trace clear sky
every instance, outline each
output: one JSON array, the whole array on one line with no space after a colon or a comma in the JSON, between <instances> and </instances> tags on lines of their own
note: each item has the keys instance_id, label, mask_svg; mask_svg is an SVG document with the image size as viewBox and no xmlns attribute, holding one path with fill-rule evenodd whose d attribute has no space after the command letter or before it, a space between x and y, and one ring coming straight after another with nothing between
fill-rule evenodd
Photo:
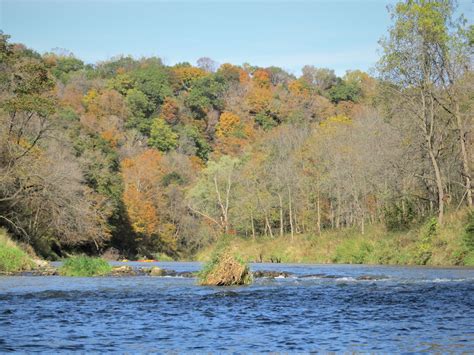
<instances>
[{"instance_id":1,"label":"clear sky","mask_svg":"<svg viewBox=\"0 0 474 355\"><path fill-rule=\"evenodd\" d=\"M12 41L23 43L41 53L57 48L65 48L89 63L108 59L119 54L130 54L136 57L155 55L160 57L168 64L185 61L195 64L197 59L204 56L210 57L220 63L229 62L235 64L247 63L263 66L276 65L297 74L303 65L307 64L335 69L340 76L348 69L369 69L377 60L378 41L391 23L386 7L392 0L325 0L250 1L223 0L219 1L185 0L81 0L0 0L0 29L12 36ZM472 0L460 0L461 6L467 17L472 16Z\"/></svg>"}]
</instances>

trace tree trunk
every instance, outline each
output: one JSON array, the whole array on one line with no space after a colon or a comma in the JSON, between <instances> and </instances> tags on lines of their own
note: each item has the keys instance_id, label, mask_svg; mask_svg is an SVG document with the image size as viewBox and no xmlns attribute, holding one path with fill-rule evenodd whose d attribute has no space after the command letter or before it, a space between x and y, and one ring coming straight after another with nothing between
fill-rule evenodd
<instances>
[{"instance_id":1,"label":"tree trunk","mask_svg":"<svg viewBox=\"0 0 474 355\"><path fill-rule=\"evenodd\" d=\"M255 233L255 227L254 222L253 213L251 210L251 216L250 214L251 222L251 226L252 236L255 241L256 236Z\"/></svg>"},{"instance_id":2,"label":"tree trunk","mask_svg":"<svg viewBox=\"0 0 474 355\"><path fill-rule=\"evenodd\" d=\"M214 176L214 183L216 194L218 199L218 203L220 207L221 211L221 224L225 234L227 234L229 226L228 221L229 196L230 192L231 183L230 179L230 175L229 174L228 181L228 182L226 194L226 200L225 204L223 203L220 191L218 185L217 180L217 176Z\"/></svg>"},{"instance_id":3,"label":"tree trunk","mask_svg":"<svg viewBox=\"0 0 474 355\"><path fill-rule=\"evenodd\" d=\"M319 193L318 191L317 200L317 230L319 235L321 235L321 221L320 204L320 198Z\"/></svg>"},{"instance_id":4,"label":"tree trunk","mask_svg":"<svg viewBox=\"0 0 474 355\"><path fill-rule=\"evenodd\" d=\"M465 137L465 133L460 114L459 109L459 105L460 104L456 103L455 111L456 121L457 126L459 135L459 139L461 147L461 151L463 167L463 173L465 181L467 204L469 207L473 207L472 190L472 185L470 172L468 155L466 147Z\"/></svg>"},{"instance_id":5,"label":"tree trunk","mask_svg":"<svg viewBox=\"0 0 474 355\"><path fill-rule=\"evenodd\" d=\"M266 229L267 227L271 238L273 239L274 238L270 223L269 224L269 220L267 215L265 212L265 215Z\"/></svg>"},{"instance_id":6,"label":"tree trunk","mask_svg":"<svg viewBox=\"0 0 474 355\"><path fill-rule=\"evenodd\" d=\"M280 236L282 236L284 235L284 231L283 208L283 204L281 194L278 193L279 200L280 218Z\"/></svg>"},{"instance_id":7,"label":"tree trunk","mask_svg":"<svg viewBox=\"0 0 474 355\"><path fill-rule=\"evenodd\" d=\"M333 201L331 199L330 204L330 213L331 225L331 229L334 229L335 226L334 213Z\"/></svg>"},{"instance_id":8,"label":"tree trunk","mask_svg":"<svg viewBox=\"0 0 474 355\"><path fill-rule=\"evenodd\" d=\"M421 95L422 101L423 123L422 127L424 131L427 145L427 149L434 172L437 192L438 206L438 223L442 225L444 216L444 191L439 164L436 158L435 152L432 144L435 130L435 120L434 97L431 91L427 93L423 91ZM427 95L429 100L428 103L425 95Z\"/></svg>"},{"instance_id":9,"label":"tree trunk","mask_svg":"<svg viewBox=\"0 0 474 355\"><path fill-rule=\"evenodd\" d=\"M438 220L439 224L443 224L444 212L444 191L442 183L440 168L433 151L432 148L430 140L428 143L429 153L429 154L435 174L436 185L437 187L438 206L439 210L438 215Z\"/></svg>"},{"instance_id":10,"label":"tree trunk","mask_svg":"<svg viewBox=\"0 0 474 355\"><path fill-rule=\"evenodd\" d=\"M290 223L291 239L293 242L294 238L294 227L293 223L292 204L292 199L291 190L289 186L287 186L288 188L288 192L289 202L288 200L289 206L289 217Z\"/></svg>"}]
</instances>

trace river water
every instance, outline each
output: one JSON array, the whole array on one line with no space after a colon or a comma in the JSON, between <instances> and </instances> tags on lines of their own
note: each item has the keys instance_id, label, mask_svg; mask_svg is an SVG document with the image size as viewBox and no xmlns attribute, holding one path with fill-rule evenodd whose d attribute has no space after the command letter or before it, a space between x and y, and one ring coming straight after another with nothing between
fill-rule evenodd
<instances>
[{"instance_id":1,"label":"river water","mask_svg":"<svg viewBox=\"0 0 474 355\"><path fill-rule=\"evenodd\" d=\"M0 352L90 352L178 352L182 351L273 352L343 351L372 352L474 352L474 269L411 268L401 267L326 265L253 264L251 270L271 270L292 272L295 276L286 278L258 278L251 286L220 288L197 286L194 278L137 276L126 277L68 278L56 276L34 276L0 277ZM155 263L159 266L178 271L196 271L201 266L197 263Z\"/></svg>"}]
</instances>

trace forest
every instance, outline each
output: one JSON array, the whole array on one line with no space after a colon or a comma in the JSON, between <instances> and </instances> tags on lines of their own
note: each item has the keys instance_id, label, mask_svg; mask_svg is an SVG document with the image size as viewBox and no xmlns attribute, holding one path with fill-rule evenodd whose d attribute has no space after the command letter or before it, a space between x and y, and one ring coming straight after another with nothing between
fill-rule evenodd
<instances>
[{"instance_id":1,"label":"forest","mask_svg":"<svg viewBox=\"0 0 474 355\"><path fill-rule=\"evenodd\" d=\"M246 240L316 238L324 234L352 230L363 235L375 225L386 233L408 231L430 222L443 227L449 214L464 211L466 225L472 222L474 150L473 131L474 103L474 27L458 14L452 1L405 1L391 7L392 25L380 43L380 59L370 74L356 69L340 77L331 69L306 65L298 76L278 67L259 67L248 64L218 63L204 56L194 65L185 62L167 66L159 57L139 58L118 56L106 61L88 65L65 49L40 54L23 44L12 42L8 34L0 32L0 223L17 241L31 246L38 255L52 260L73 253L100 254L112 250L127 258L156 258L161 255L177 259L189 259L224 236Z\"/></svg>"}]
</instances>

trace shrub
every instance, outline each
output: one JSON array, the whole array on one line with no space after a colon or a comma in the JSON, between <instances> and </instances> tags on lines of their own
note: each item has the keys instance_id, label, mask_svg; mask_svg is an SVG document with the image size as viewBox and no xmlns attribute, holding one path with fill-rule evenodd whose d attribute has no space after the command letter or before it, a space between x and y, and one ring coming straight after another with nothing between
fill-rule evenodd
<instances>
[{"instance_id":1,"label":"shrub","mask_svg":"<svg viewBox=\"0 0 474 355\"><path fill-rule=\"evenodd\" d=\"M468 219L467 223L463 237L463 242L466 247L469 251L474 251L474 211L470 211L469 216L468 214Z\"/></svg>"},{"instance_id":2,"label":"shrub","mask_svg":"<svg viewBox=\"0 0 474 355\"><path fill-rule=\"evenodd\" d=\"M66 276L74 276L85 277L106 275L112 271L112 268L107 261L99 258L95 258L84 256L79 256L77 257L73 257L65 260L59 271L61 275Z\"/></svg>"},{"instance_id":3,"label":"shrub","mask_svg":"<svg viewBox=\"0 0 474 355\"><path fill-rule=\"evenodd\" d=\"M6 232L0 229L0 272L16 272L28 270L32 269L32 262L28 255L22 250L11 240L7 237Z\"/></svg>"},{"instance_id":4,"label":"shrub","mask_svg":"<svg viewBox=\"0 0 474 355\"><path fill-rule=\"evenodd\" d=\"M416 219L416 214L415 207L414 203L410 200L398 201L393 203L384 209L384 219L385 225L388 231L404 231L409 230L413 223Z\"/></svg>"},{"instance_id":5,"label":"shrub","mask_svg":"<svg viewBox=\"0 0 474 355\"><path fill-rule=\"evenodd\" d=\"M346 239L341 244L337 246L335 254L333 257L333 262L339 263L358 264L369 263L369 257L373 251L373 246L368 242L364 240Z\"/></svg>"},{"instance_id":6,"label":"shrub","mask_svg":"<svg viewBox=\"0 0 474 355\"><path fill-rule=\"evenodd\" d=\"M218 248L208 263L204 265L203 269L199 273L199 282L201 285L218 286L244 285L252 283L252 277L247 263L238 257L230 253L228 249L222 249Z\"/></svg>"},{"instance_id":7,"label":"shrub","mask_svg":"<svg viewBox=\"0 0 474 355\"><path fill-rule=\"evenodd\" d=\"M269 115L265 113L258 113L255 117L255 122L259 125L265 130L268 130L276 126L277 126L277 122Z\"/></svg>"},{"instance_id":8,"label":"shrub","mask_svg":"<svg viewBox=\"0 0 474 355\"><path fill-rule=\"evenodd\" d=\"M150 137L148 141L149 145L159 150L164 152L169 151L177 147L178 143L178 136L166 122L163 118L156 118L153 122L151 128Z\"/></svg>"},{"instance_id":9,"label":"shrub","mask_svg":"<svg viewBox=\"0 0 474 355\"><path fill-rule=\"evenodd\" d=\"M330 100L334 103L338 103L341 101L351 101L355 102L359 99L361 94L361 90L357 83L348 83L340 79L339 82L331 88L328 92Z\"/></svg>"},{"instance_id":10,"label":"shrub","mask_svg":"<svg viewBox=\"0 0 474 355\"><path fill-rule=\"evenodd\" d=\"M467 216L467 223L462 234L461 245L460 249L456 253L454 259L454 263L457 265L474 266L474 210L470 210Z\"/></svg>"},{"instance_id":11,"label":"shrub","mask_svg":"<svg viewBox=\"0 0 474 355\"><path fill-rule=\"evenodd\" d=\"M433 237L437 234L438 228L438 224L437 219L433 217L427 221L420 231L420 239L416 245L415 251L414 262L419 265L426 265L430 259L433 253L432 250L432 241Z\"/></svg>"},{"instance_id":12,"label":"shrub","mask_svg":"<svg viewBox=\"0 0 474 355\"><path fill-rule=\"evenodd\" d=\"M465 256L463 261L465 266L474 266L474 251L471 251Z\"/></svg>"}]
</instances>

